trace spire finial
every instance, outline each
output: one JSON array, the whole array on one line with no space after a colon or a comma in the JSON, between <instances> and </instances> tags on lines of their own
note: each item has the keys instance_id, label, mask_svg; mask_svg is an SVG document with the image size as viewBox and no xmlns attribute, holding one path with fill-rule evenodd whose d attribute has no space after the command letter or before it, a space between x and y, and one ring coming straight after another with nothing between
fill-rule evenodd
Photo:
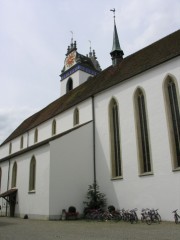
<instances>
[{"instance_id":1,"label":"spire finial","mask_svg":"<svg viewBox=\"0 0 180 240\"><path fill-rule=\"evenodd\" d=\"M72 35L71 40L71 44L73 44L73 31L70 31Z\"/></svg>"},{"instance_id":2,"label":"spire finial","mask_svg":"<svg viewBox=\"0 0 180 240\"><path fill-rule=\"evenodd\" d=\"M90 50L89 55L91 58L92 54L91 47L91 42L92 41L88 40L90 44Z\"/></svg>"}]
</instances>

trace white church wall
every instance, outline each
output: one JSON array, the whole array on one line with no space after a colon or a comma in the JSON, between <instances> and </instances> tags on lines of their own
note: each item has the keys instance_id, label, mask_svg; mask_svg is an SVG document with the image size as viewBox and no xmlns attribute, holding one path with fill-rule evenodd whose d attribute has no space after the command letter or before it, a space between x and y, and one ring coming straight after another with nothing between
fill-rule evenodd
<instances>
[{"instance_id":1,"label":"white church wall","mask_svg":"<svg viewBox=\"0 0 180 240\"><path fill-rule=\"evenodd\" d=\"M8 179L8 164L5 163L7 162L2 162L0 163L1 173L1 180L0 193L2 193L6 191L7 191ZM0 198L0 204L1 208L0 213L1 216L5 216L6 212L6 208L7 204L6 200L2 198Z\"/></svg>"},{"instance_id":2,"label":"white church wall","mask_svg":"<svg viewBox=\"0 0 180 240\"><path fill-rule=\"evenodd\" d=\"M9 153L9 144L6 144L0 147L0 159L6 157Z\"/></svg>"},{"instance_id":3,"label":"white church wall","mask_svg":"<svg viewBox=\"0 0 180 240\"><path fill-rule=\"evenodd\" d=\"M83 202L87 193L88 185L92 184L93 180L93 153L92 130L92 122L69 133L62 137L55 140L50 143L51 154L50 173L50 217L52 219L59 219L63 209L67 210L71 206L75 206L77 210L81 213L83 212Z\"/></svg>"},{"instance_id":4,"label":"white church wall","mask_svg":"<svg viewBox=\"0 0 180 240\"><path fill-rule=\"evenodd\" d=\"M173 172L172 169L167 122L165 111L165 105L163 93L163 82L168 73L175 76L180 87L180 58L170 61L137 76L126 82L124 82L98 95L95 99L96 127L96 152L97 178L101 191L105 192L107 196L109 204L114 204L116 207L129 209L137 207L139 211L143 208L159 208L162 216L164 220L172 220L172 211L176 208L180 208L180 191L179 187L180 177L180 172ZM134 93L137 87L141 87L145 92L149 131L150 147L153 170L153 174L148 176L139 176L138 165L137 143L135 125L134 106L133 99ZM119 116L121 148L123 176L123 178L118 180L111 180L110 142L109 131L109 125L108 110L109 102L113 96L117 100L119 107Z\"/></svg>"},{"instance_id":5,"label":"white church wall","mask_svg":"<svg viewBox=\"0 0 180 240\"><path fill-rule=\"evenodd\" d=\"M12 172L13 166L16 161L17 165L17 169L16 188L18 189L16 201L15 212L15 216L24 217L25 214L28 214L29 218L44 219L49 219L49 163L50 159L49 148L48 144L45 146L43 146L35 150L27 152L12 159L10 159L9 183L8 189L12 188L11 184L12 182ZM29 191L29 182L30 162L33 156L35 157L36 161L36 178L35 191ZM3 169L2 180L3 180L2 185L2 191L7 190L8 174L8 166L9 164L7 160L4 164L6 170Z\"/></svg>"},{"instance_id":6,"label":"white church wall","mask_svg":"<svg viewBox=\"0 0 180 240\"><path fill-rule=\"evenodd\" d=\"M11 141L12 148L11 153L12 154L26 148L35 144L34 139L35 129L39 130L38 131L38 139L37 143L38 143L51 137L52 137L52 123L55 118L56 122L56 134L59 134L70 129L74 127L73 124L73 116L75 108L78 108L79 112L79 124L84 124L84 123L92 120L92 108L91 99L88 99L63 112L36 127L30 130L24 134L19 136ZM9 147L10 143L9 142L0 147L0 158L5 158L3 157L9 156ZM22 135L23 136L23 148L21 149L20 145L21 139Z\"/></svg>"}]
</instances>

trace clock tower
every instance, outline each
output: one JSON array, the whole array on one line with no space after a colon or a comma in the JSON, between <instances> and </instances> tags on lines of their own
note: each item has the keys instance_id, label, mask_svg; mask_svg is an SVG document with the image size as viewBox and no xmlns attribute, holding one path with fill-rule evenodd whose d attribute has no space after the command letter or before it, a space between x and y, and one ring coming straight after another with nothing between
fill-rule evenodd
<instances>
[{"instance_id":1,"label":"clock tower","mask_svg":"<svg viewBox=\"0 0 180 240\"><path fill-rule=\"evenodd\" d=\"M66 57L64 62L64 66L61 73L60 78L61 76L60 84L61 92L61 96L65 94L78 86L87 80L90 76L94 76L98 74L101 70L100 66L97 60L95 53L95 50L91 51L91 47L90 49L90 53L85 56L77 52L76 41L73 42L73 38L70 45L67 50Z\"/></svg>"}]
</instances>

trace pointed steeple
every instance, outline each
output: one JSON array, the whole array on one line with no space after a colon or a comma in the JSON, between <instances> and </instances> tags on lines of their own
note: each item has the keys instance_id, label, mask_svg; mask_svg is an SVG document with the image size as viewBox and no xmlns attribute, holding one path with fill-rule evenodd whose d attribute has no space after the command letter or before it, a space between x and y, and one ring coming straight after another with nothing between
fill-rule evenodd
<instances>
[{"instance_id":1,"label":"pointed steeple","mask_svg":"<svg viewBox=\"0 0 180 240\"><path fill-rule=\"evenodd\" d=\"M114 66L118 64L118 63L122 61L124 53L123 52L123 51L120 46L117 30L116 26L115 17L115 9L111 9L110 11L113 11L114 15L114 26L113 41L112 52L111 50L110 54L112 58L112 65Z\"/></svg>"}]
</instances>

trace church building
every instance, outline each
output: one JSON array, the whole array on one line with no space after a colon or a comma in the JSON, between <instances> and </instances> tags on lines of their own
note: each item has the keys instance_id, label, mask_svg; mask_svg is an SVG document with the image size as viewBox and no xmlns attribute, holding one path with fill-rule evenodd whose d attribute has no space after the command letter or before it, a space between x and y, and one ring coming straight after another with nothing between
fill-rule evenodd
<instances>
[{"instance_id":1,"label":"church building","mask_svg":"<svg viewBox=\"0 0 180 240\"><path fill-rule=\"evenodd\" d=\"M179 96L180 76L180 30L179 30L124 58L114 18L114 29L112 49L110 53L112 60L112 65L102 71L94 50L89 52L86 56L79 53L76 42L72 39L67 51L63 68L60 75L60 97L41 110L23 121L0 146L0 215L23 217L27 214L29 218L51 220L60 219L62 210L74 205L79 213L83 213L85 197L90 184L97 182L101 190L106 196L108 205L113 205L118 209L127 209L138 208L139 215L142 208L155 208L159 210L163 220L172 220L172 211L180 208L180 100Z\"/></svg>"}]
</instances>

